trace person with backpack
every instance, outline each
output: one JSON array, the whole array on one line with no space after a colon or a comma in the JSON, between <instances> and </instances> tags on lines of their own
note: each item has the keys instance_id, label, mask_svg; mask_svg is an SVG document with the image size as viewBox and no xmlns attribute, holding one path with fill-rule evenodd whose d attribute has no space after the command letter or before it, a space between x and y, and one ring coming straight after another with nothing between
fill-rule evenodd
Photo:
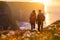
<instances>
[{"instance_id":1,"label":"person with backpack","mask_svg":"<svg viewBox=\"0 0 60 40\"><path fill-rule=\"evenodd\" d=\"M45 17L43 13L42 14L41 10L39 10L37 18L38 30L39 31L43 31L43 22L45 21Z\"/></svg>"},{"instance_id":2,"label":"person with backpack","mask_svg":"<svg viewBox=\"0 0 60 40\"><path fill-rule=\"evenodd\" d=\"M36 18L36 14L35 10L33 10L30 16L30 21L31 27L31 31L34 31L35 27Z\"/></svg>"}]
</instances>

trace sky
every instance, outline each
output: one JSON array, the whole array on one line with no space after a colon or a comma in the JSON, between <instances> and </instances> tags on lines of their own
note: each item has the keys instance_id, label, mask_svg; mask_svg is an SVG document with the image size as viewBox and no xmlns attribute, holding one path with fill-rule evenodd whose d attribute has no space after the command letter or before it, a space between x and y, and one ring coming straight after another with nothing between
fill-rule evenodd
<instances>
[{"instance_id":1,"label":"sky","mask_svg":"<svg viewBox=\"0 0 60 40\"><path fill-rule=\"evenodd\" d=\"M51 4L47 6L46 5L47 13L47 24L48 22L47 26L48 25L58 20L60 20L59 16L60 18L60 0L51 0Z\"/></svg>"},{"instance_id":2,"label":"sky","mask_svg":"<svg viewBox=\"0 0 60 40\"><path fill-rule=\"evenodd\" d=\"M60 18L60 0L1 0L4 1L16 1L20 2L18 1L23 2L40 2L44 4L44 9L45 7L44 11L45 10L46 22L47 26L48 25L56 21L56 20L60 20L59 16Z\"/></svg>"}]
</instances>

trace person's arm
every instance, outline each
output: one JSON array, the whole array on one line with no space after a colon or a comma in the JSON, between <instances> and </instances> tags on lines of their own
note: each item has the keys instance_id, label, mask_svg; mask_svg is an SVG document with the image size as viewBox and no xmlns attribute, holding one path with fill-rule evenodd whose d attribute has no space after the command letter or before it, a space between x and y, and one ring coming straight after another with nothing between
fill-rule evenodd
<instances>
[{"instance_id":1,"label":"person's arm","mask_svg":"<svg viewBox=\"0 0 60 40\"><path fill-rule=\"evenodd\" d=\"M45 16L46 15L42 14L43 18L43 21L45 21Z\"/></svg>"}]
</instances>

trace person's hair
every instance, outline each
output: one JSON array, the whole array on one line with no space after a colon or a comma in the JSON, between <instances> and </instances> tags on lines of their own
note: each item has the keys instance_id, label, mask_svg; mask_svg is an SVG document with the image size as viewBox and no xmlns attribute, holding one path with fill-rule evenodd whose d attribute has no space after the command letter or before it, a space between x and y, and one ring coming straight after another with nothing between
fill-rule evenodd
<instances>
[{"instance_id":1,"label":"person's hair","mask_svg":"<svg viewBox=\"0 0 60 40\"><path fill-rule=\"evenodd\" d=\"M38 11L41 12L41 10Z\"/></svg>"},{"instance_id":2,"label":"person's hair","mask_svg":"<svg viewBox=\"0 0 60 40\"><path fill-rule=\"evenodd\" d=\"M35 12L35 10L31 11L34 12Z\"/></svg>"},{"instance_id":3,"label":"person's hair","mask_svg":"<svg viewBox=\"0 0 60 40\"><path fill-rule=\"evenodd\" d=\"M33 10L32 13L35 14L35 10Z\"/></svg>"}]
</instances>

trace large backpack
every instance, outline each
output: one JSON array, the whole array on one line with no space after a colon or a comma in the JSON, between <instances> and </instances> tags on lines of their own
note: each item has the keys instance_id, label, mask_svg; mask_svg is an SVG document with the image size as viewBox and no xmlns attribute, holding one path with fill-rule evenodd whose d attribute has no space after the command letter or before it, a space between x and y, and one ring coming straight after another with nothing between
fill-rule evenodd
<instances>
[{"instance_id":1,"label":"large backpack","mask_svg":"<svg viewBox=\"0 0 60 40\"><path fill-rule=\"evenodd\" d=\"M38 14L37 20L40 21L44 21L45 19L45 18L44 14L40 13L41 14Z\"/></svg>"}]
</instances>

